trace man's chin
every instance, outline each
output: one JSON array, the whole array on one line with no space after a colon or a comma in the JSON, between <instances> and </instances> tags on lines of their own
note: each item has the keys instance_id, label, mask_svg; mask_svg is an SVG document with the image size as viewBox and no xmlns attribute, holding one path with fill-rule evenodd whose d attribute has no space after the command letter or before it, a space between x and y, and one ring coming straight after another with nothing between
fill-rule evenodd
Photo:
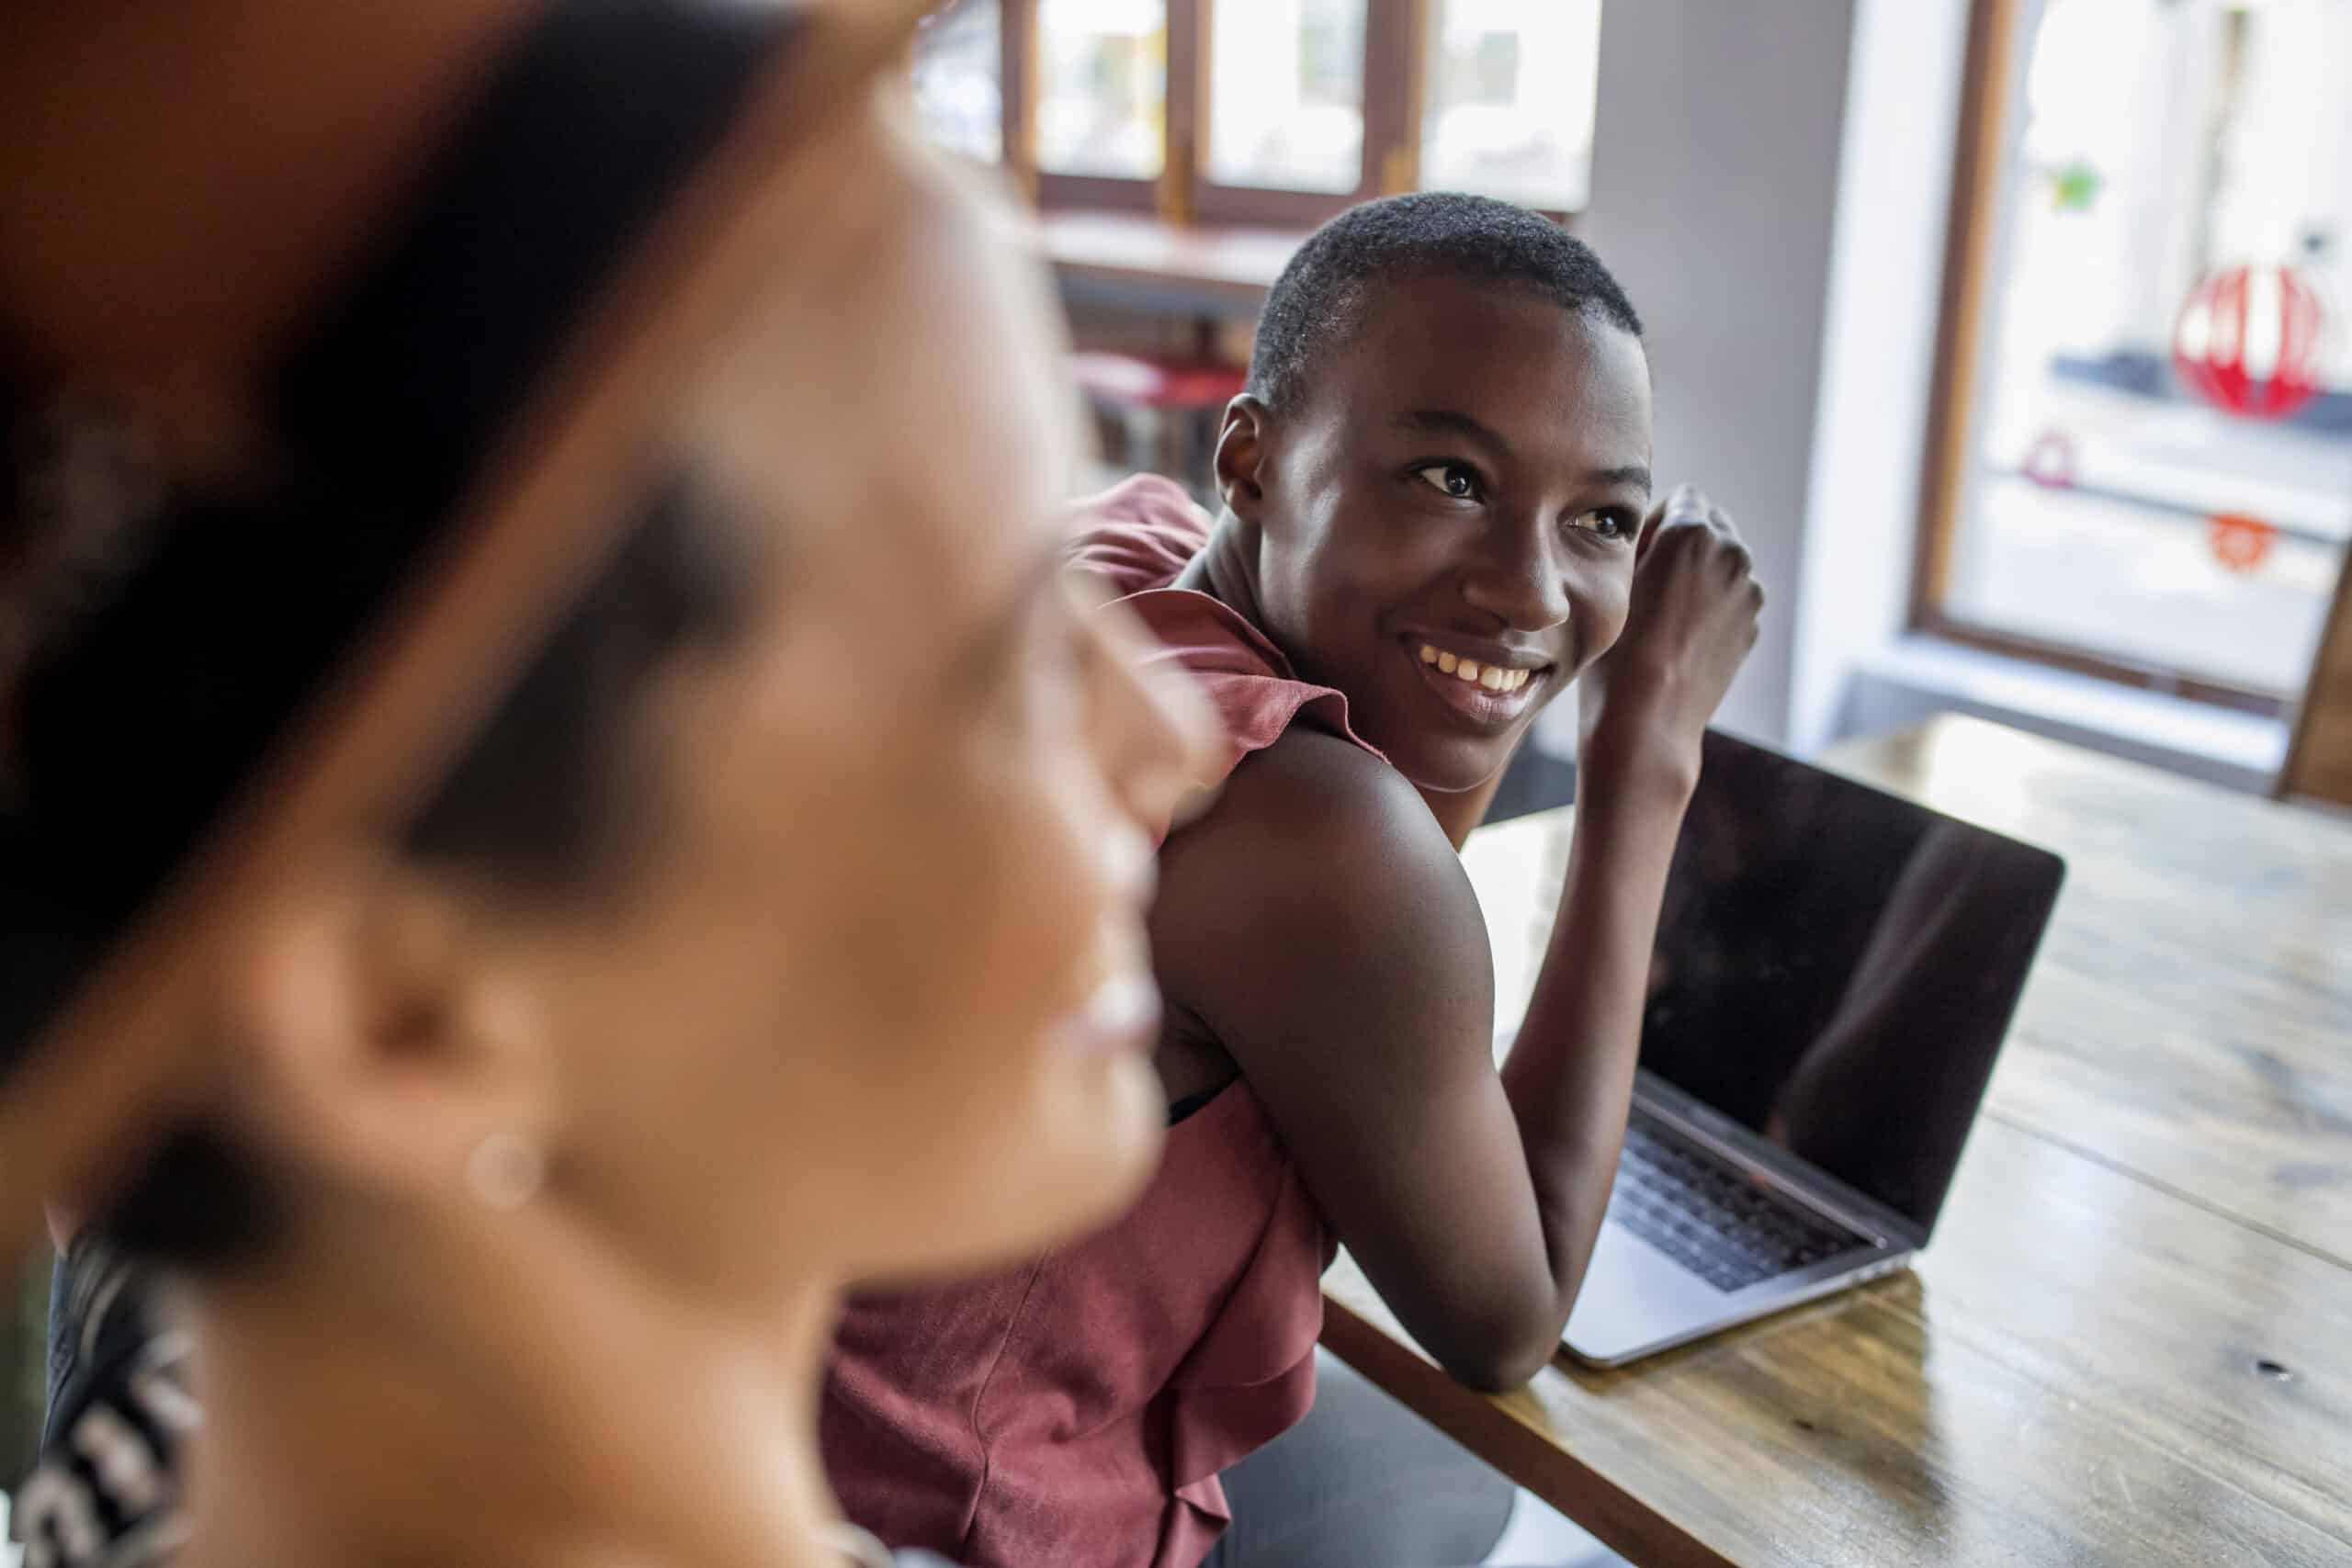
<instances>
[{"instance_id":1,"label":"man's chin","mask_svg":"<svg viewBox=\"0 0 2352 1568\"><path fill-rule=\"evenodd\" d=\"M1428 795L1467 795L1494 782L1507 767L1523 737L1514 736L1487 739L1412 738L1395 750L1385 751L1391 762L1418 789Z\"/></svg>"}]
</instances>

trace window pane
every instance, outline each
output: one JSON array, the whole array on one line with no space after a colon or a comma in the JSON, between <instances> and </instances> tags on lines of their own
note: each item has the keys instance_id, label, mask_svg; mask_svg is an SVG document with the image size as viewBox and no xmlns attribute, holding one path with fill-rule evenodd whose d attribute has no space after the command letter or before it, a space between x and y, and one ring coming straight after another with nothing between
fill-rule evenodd
<instances>
[{"instance_id":1,"label":"window pane","mask_svg":"<svg viewBox=\"0 0 2352 1568\"><path fill-rule=\"evenodd\" d=\"M1431 17L1421 171L1424 188L1473 190L1549 209L1577 209L1587 198L1595 109L1600 0L1439 0Z\"/></svg>"},{"instance_id":2,"label":"window pane","mask_svg":"<svg viewBox=\"0 0 2352 1568\"><path fill-rule=\"evenodd\" d=\"M1164 164L1166 62L1166 8L1164 0L1038 0L1039 84L1036 132L1038 164L1043 169L1061 173L1148 179L1159 177Z\"/></svg>"},{"instance_id":3,"label":"window pane","mask_svg":"<svg viewBox=\"0 0 2352 1568\"><path fill-rule=\"evenodd\" d=\"M1946 607L1962 619L2287 697L2303 684L2352 524L2352 6L2335 0L2176 6L2165 0L2052 0L2032 47L2020 161L2006 186L2007 259L1988 295L1985 399L1958 522Z\"/></svg>"},{"instance_id":4,"label":"window pane","mask_svg":"<svg viewBox=\"0 0 2352 1568\"><path fill-rule=\"evenodd\" d=\"M1363 103L1365 0L1253 0L1248 5L1227 3L1214 11L1208 179L1222 185L1340 193L1356 190L1363 175Z\"/></svg>"},{"instance_id":5,"label":"window pane","mask_svg":"<svg viewBox=\"0 0 2352 1568\"><path fill-rule=\"evenodd\" d=\"M994 162L1001 158L1001 129L1000 0L960 0L935 12L924 21L916 41L912 73L920 118L930 135L943 145L979 160Z\"/></svg>"}]
</instances>

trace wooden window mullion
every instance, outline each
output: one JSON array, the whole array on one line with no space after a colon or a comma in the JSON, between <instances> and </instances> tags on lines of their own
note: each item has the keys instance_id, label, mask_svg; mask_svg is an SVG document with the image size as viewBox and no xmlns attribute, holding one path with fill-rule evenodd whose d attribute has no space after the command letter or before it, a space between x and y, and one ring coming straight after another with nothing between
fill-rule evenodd
<instances>
[{"instance_id":1,"label":"wooden window mullion","mask_svg":"<svg viewBox=\"0 0 2352 1568\"><path fill-rule=\"evenodd\" d=\"M1425 66L1431 0L1367 0L1363 95L1364 115L1364 170L1357 198L1404 192L1419 187L1422 119L1426 100Z\"/></svg>"},{"instance_id":2,"label":"wooden window mullion","mask_svg":"<svg viewBox=\"0 0 2352 1568\"><path fill-rule=\"evenodd\" d=\"M1921 491L1921 516L1913 581L1912 621L1920 627L1944 614L1952 549L1973 448L1974 396L1983 355L1995 203L1998 198L2007 111L2007 85L2015 43L2018 0L1973 0L1950 209L1938 344Z\"/></svg>"},{"instance_id":3,"label":"wooden window mullion","mask_svg":"<svg viewBox=\"0 0 2352 1568\"><path fill-rule=\"evenodd\" d=\"M1035 145L1035 118L1038 50L1037 0L1001 0L999 63L1003 167L1035 201L1038 195L1038 172Z\"/></svg>"},{"instance_id":4,"label":"wooden window mullion","mask_svg":"<svg viewBox=\"0 0 2352 1568\"><path fill-rule=\"evenodd\" d=\"M1166 221L1186 225L1196 218L1209 112L1209 51L1210 0L1166 0L1166 62L1163 167L1155 200L1159 216Z\"/></svg>"}]
</instances>

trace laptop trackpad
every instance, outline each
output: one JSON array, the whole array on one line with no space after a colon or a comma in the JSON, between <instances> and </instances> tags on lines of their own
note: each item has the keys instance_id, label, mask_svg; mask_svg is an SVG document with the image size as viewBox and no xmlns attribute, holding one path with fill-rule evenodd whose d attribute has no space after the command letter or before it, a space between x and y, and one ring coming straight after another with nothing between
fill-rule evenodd
<instances>
[{"instance_id":1,"label":"laptop trackpad","mask_svg":"<svg viewBox=\"0 0 2352 1568\"><path fill-rule=\"evenodd\" d=\"M1729 1297L1612 1221L1604 1224L1564 1338L1575 1353L1597 1361L1613 1361L1684 1335L1721 1314Z\"/></svg>"}]
</instances>

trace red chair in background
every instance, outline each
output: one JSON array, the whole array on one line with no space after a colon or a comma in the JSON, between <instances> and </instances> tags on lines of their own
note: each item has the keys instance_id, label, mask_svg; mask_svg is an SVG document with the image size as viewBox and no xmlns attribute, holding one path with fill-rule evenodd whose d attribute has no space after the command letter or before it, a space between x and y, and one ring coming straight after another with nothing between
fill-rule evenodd
<instances>
[{"instance_id":1,"label":"red chair in background","mask_svg":"<svg viewBox=\"0 0 2352 1568\"><path fill-rule=\"evenodd\" d=\"M1149 469L1174 479L1204 501L1215 491L1212 462L1216 434L1225 406L1244 389L1246 370L1233 366L1117 352L1084 351L1071 355L1071 368L1077 383L1106 431L1106 453L1131 471Z\"/></svg>"}]
</instances>

